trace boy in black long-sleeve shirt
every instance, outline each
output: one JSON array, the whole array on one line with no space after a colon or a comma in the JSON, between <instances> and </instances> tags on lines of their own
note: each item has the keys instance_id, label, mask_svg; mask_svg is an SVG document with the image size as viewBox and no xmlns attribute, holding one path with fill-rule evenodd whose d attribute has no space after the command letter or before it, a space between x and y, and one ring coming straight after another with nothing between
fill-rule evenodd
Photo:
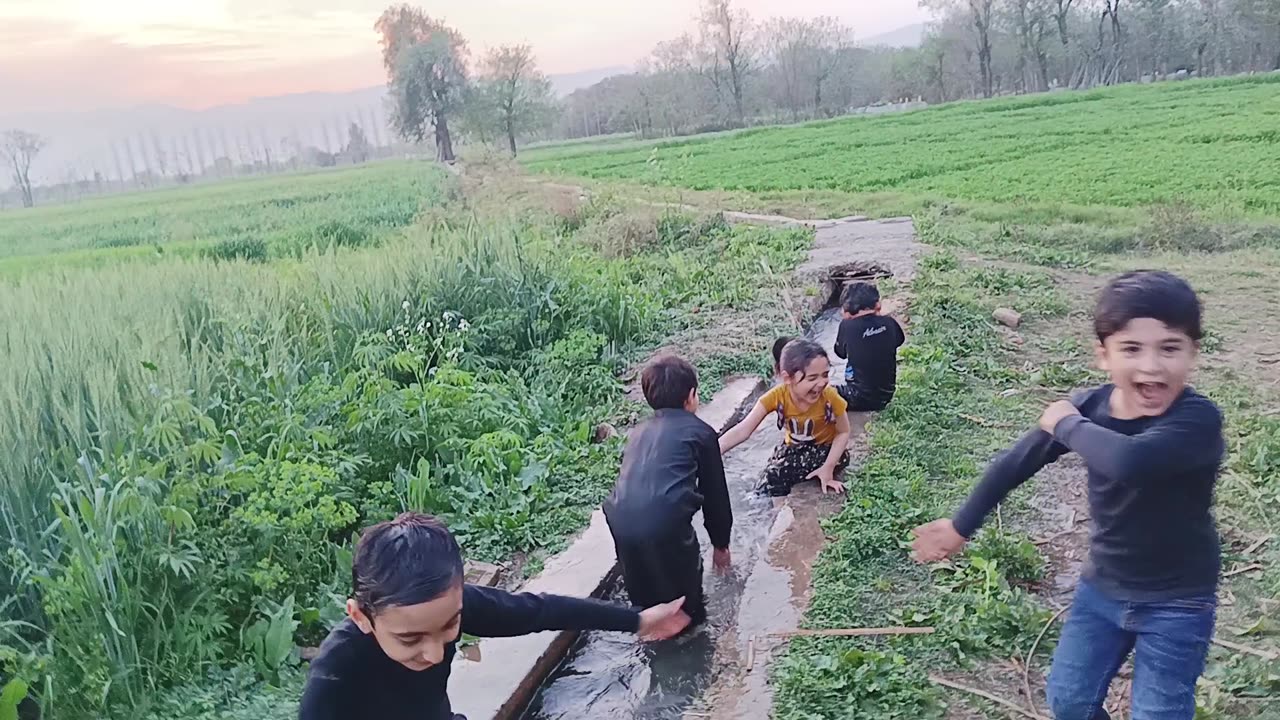
<instances>
[{"instance_id":1,"label":"boy in black long-sleeve shirt","mask_svg":"<svg viewBox=\"0 0 1280 720\"><path fill-rule=\"evenodd\" d=\"M1200 303L1191 287L1169 273L1144 271L1119 276L1101 293L1095 312L1098 362L1111 376L1112 383L1051 405L1043 412L1039 426L991 463L983 479L952 519L936 521L916 529L915 554L920 561L935 561L960 550L990 512L1009 492L1068 451L1082 456L1088 468L1088 500L1093 526L1088 560L1054 658L1046 690L1055 720L1104 720L1109 717L1102 707L1110 682L1131 650L1134 655L1132 717L1165 720L1191 720L1195 714L1195 687L1204 666L1214 627L1220 560L1219 540L1211 512L1214 485L1225 450L1220 412L1212 402L1185 385L1202 336Z\"/></svg>"},{"instance_id":2,"label":"boy in black long-sleeve shirt","mask_svg":"<svg viewBox=\"0 0 1280 720\"><path fill-rule=\"evenodd\" d=\"M726 569L730 562L729 541L732 524L732 511L716 432L694 414L698 407L696 371L689 363L675 356L662 356L650 362L641 373L642 391L656 415L630 432L618 482L603 508L615 545L625 585L632 603L643 606L668 602L684 596L684 611L696 625L706 618L702 586L702 563L700 546L692 524L693 515L701 508L717 568Z\"/></svg>"},{"instance_id":3,"label":"boy in black long-sleeve shirt","mask_svg":"<svg viewBox=\"0 0 1280 720\"><path fill-rule=\"evenodd\" d=\"M346 603L349 617L332 630L311 665L300 707L299 720L349 720L372 718L391 720L466 720L453 713L446 689L457 641L463 632L479 637L510 637L548 630L608 630L638 633L642 639L668 639L689 625L677 602L642 611L592 600L547 595L519 594L464 584L461 552L451 533L434 518L408 512L394 520L367 528L356 547L353 563L353 597Z\"/></svg>"}]
</instances>

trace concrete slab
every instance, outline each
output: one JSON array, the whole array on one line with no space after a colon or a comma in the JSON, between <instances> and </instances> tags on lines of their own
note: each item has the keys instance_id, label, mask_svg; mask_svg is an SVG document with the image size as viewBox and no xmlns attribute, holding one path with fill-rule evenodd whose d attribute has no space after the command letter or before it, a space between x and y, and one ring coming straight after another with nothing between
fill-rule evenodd
<instances>
[{"instance_id":1,"label":"concrete slab","mask_svg":"<svg viewBox=\"0 0 1280 720\"><path fill-rule=\"evenodd\" d=\"M824 495L816 485L799 485L780 507L771 528L766 548L756 559L749 574L736 621L736 634L728 650L729 662L738 672L724 672L704 698L705 715L717 720L766 720L770 717L773 697L768 680L774 653L786 643L768 638L769 634L797 628L809 603L812 567L826 541L821 528L822 520L839 511L845 496ZM817 229L813 251L798 271L800 277L826 284L850 268L882 268L904 283L915 276L916 260L924 250L916 240L910 218L875 221L848 217L833 227ZM808 335L823 346L832 360L831 382L842 383L845 363L834 356L833 349L840 316L816 306ZM853 432L850 449L854 459L845 481L850 482L857 472L858 457L865 457L868 413L850 413ZM905 289L895 298L886 298L886 312L902 308Z\"/></svg>"},{"instance_id":2,"label":"concrete slab","mask_svg":"<svg viewBox=\"0 0 1280 720\"><path fill-rule=\"evenodd\" d=\"M578 634L573 632L546 632L515 638L487 638L455 657L450 690L454 710L473 720L507 720L518 716L541 684L560 662ZM615 577L616 558L612 541L602 510L593 513L589 527L563 552L548 560L543 571L519 589L524 592L590 597L600 595ZM698 411L698 415L718 432L723 432L764 384L759 378L738 378L732 380Z\"/></svg>"}]
</instances>

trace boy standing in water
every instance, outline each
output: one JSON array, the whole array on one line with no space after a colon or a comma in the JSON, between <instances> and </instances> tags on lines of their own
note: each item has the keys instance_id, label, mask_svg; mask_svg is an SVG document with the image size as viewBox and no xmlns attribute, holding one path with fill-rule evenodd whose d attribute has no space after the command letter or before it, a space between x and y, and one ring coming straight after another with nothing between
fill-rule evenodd
<instances>
[{"instance_id":1,"label":"boy standing in water","mask_svg":"<svg viewBox=\"0 0 1280 720\"><path fill-rule=\"evenodd\" d=\"M453 713L446 688L460 633L483 637L509 637L549 630L607 630L633 632L646 640L668 639L683 630L689 620L679 609L681 600L641 611L597 601L549 595L519 594L464 584L461 551L452 535L437 519L412 512L364 530L353 557L353 595L347 602L348 618L332 630L311 665L299 711L300 720L352 720L370 718L389 720L466 720Z\"/></svg>"},{"instance_id":2,"label":"boy standing in water","mask_svg":"<svg viewBox=\"0 0 1280 720\"><path fill-rule=\"evenodd\" d=\"M1055 720L1107 720L1103 705L1110 683L1127 657L1133 653L1132 716L1140 720L1191 720L1196 713L1195 688L1204 667L1214 629L1220 561L1219 540L1211 510L1215 482L1224 454L1221 413L1215 405L1185 384L1195 364L1202 335L1200 302L1184 280L1165 272L1141 271L1116 277L1101 293L1094 313L1098 365L1110 374L1111 383L1047 407L1037 428L992 462L981 482L951 519L938 520L916 529L915 557L922 562L938 561L961 550L986 516L1009 492L1068 451L1082 456L1088 468L1088 501L1093 524L1089 557L1052 663L1046 690Z\"/></svg>"},{"instance_id":3,"label":"boy standing in water","mask_svg":"<svg viewBox=\"0 0 1280 720\"><path fill-rule=\"evenodd\" d=\"M836 356L847 360L845 384L838 389L852 412L882 411L891 401L896 389L897 349L906 339L900 325L894 318L881 315L881 304L878 289L870 283L858 282L847 287L842 298L843 319L839 327L834 349Z\"/></svg>"},{"instance_id":4,"label":"boy standing in water","mask_svg":"<svg viewBox=\"0 0 1280 720\"><path fill-rule=\"evenodd\" d=\"M684 598L684 611L696 625L707 617L703 595L701 547L691 522L700 508L713 550L714 567L724 571L731 563L729 543L733 517L716 431L695 415L698 405L696 370L682 358L668 355L653 359L641 372L642 391L655 416L629 433L617 486L602 507L614 541L628 596L633 604L645 606Z\"/></svg>"}]
</instances>

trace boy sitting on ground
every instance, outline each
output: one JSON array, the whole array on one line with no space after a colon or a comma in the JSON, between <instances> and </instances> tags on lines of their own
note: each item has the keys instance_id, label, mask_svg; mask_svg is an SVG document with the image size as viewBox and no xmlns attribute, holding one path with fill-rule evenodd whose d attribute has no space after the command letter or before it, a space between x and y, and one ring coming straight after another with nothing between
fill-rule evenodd
<instances>
[{"instance_id":1,"label":"boy sitting on ground","mask_svg":"<svg viewBox=\"0 0 1280 720\"><path fill-rule=\"evenodd\" d=\"M684 597L683 609L695 625L707 617L703 596L701 548L691 520L700 507L713 549L713 563L721 571L730 565L729 543L733 517L716 431L695 415L698 405L696 370L682 358L668 355L654 359L641 371L642 394L656 413L630 433L624 452L619 480L613 492L603 505L630 601L639 606L656 605Z\"/></svg>"},{"instance_id":2,"label":"boy sitting on ground","mask_svg":"<svg viewBox=\"0 0 1280 720\"><path fill-rule=\"evenodd\" d=\"M1093 524L1089 556L1048 675L1047 695L1055 720L1107 720L1103 705L1110 683L1127 657L1133 652L1132 717L1166 720L1191 720L1196 714L1195 687L1204 667L1215 624L1220 557L1219 540L1211 510L1215 482L1224 453L1221 413L1215 404L1185 384L1197 358L1202 333L1200 301L1186 281L1165 272L1143 271L1118 276L1101 293L1094 314L1097 362L1110 375L1111 383L1048 406L1038 426L992 462L984 477L955 515L917 528L914 548L917 561L934 562L960 551L990 511L1016 487L1069 451L1079 454L1088 466L1088 505Z\"/></svg>"},{"instance_id":3,"label":"boy sitting on ground","mask_svg":"<svg viewBox=\"0 0 1280 720\"><path fill-rule=\"evenodd\" d=\"M896 389L897 348L905 342L905 336L900 325L894 318L882 315L879 290L871 283L860 282L847 286L842 297L842 318L834 347L836 356L847 360L845 384L838 389L852 412L869 412L883 410L892 399Z\"/></svg>"},{"instance_id":4,"label":"boy sitting on ground","mask_svg":"<svg viewBox=\"0 0 1280 720\"><path fill-rule=\"evenodd\" d=\"M509 637L549 630L610 630L636 633L644 640L659 640L675 636L688 625L688 618L680 610L680 600L643 611L598 601L549 595L519 594L464 583L462 554L452 534L437 519L412 512L364 530L353 556L353 595L347 602L348 618L332 630L312 663L300 705L299 720L354 720L361 718L432 720L466 720L452 711L446 688L460 633L481 637Z\"/></svg>"}]
</instances>

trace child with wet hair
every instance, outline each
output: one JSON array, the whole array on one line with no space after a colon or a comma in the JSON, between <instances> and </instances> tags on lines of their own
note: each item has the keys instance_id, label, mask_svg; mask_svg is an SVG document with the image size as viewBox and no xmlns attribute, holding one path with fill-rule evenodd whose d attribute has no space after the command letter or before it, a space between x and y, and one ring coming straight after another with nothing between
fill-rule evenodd
<instances>
[{"instance_id":1,"label":"child with wet hair","mask_svg":"<svg viewBox=\"0 0 1280 720\"><path fill-rule=\"evenodd\" d=\"M602 508L613 539L627 594L634 604L655 605L683 597L683 609L695 626L706 619L701 548L693 526L694 515L701 509L708 537L713 547L712 558L716 570L728 570L731 560L729 547L733 516L716 430L698 417L698 378L695 368L682 358L669 354L655 358L641 372L642 390L655 415L629 432L618 481Z\"/></svg>"},{"instance_id":2,"label":"child with wet hair","mask_svg":"<svg viewBox=\"0 0 1280 720\"><path fill-rule=\"evenodd\" d=\"M818 479L823 491L844 492L844 485L836 479L846 469L849 459L847 449L851 428L847 413L847 403L829 383L830 361L821 345L805 339L794 339L786 343L778 356L778 368L781 382L760 398L746 418L719 438L721 452L726 453L749 438L769 414L775 414L779 428L785 431L784 442L776 448L765 469L761 490L773 498L788 496L794 486L809 479Z\"/></svg>"},{"instance_id":3,"label":"child with wet hair","mask_svg":"<svg viewBox=\"0 0 1280 720\"><path fill-rule=\"evenodd\" d=\"M348 617L331 631L312 662L300 705L299 720L350 720L361 718L432 720L466 720L452 711L446 688L461 633L482 637L509 637L550 630L607 630L637 633L644 640L672 638L686 627L690 620L680 609L683 598L642 611L599 601L559 596L509 592L465 583L461 551L452 533L435 518L407 512L393 520L368 527L358 541L353 558L353 593L346 605Z\"/></svg>"}]
</instances>

